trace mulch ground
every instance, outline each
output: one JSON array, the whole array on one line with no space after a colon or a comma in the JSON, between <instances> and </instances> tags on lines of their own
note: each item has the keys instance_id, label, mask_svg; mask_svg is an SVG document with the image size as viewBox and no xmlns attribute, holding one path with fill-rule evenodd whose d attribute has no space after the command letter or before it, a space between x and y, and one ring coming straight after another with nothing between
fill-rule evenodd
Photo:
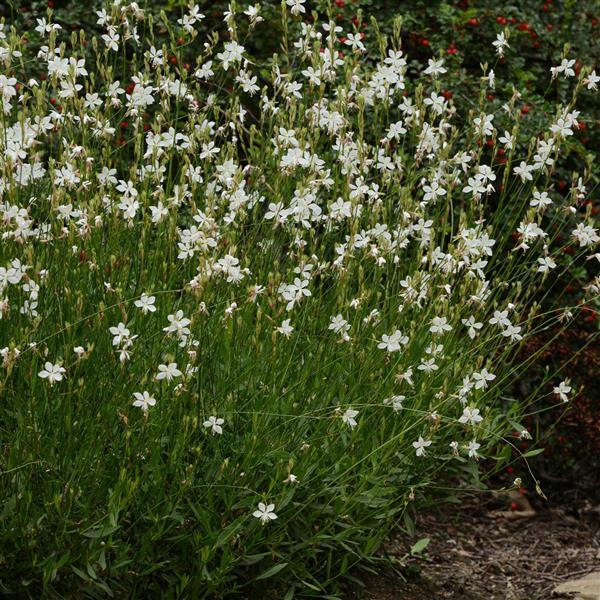
<instances>
[{"instance_id":1,"label":"mulch ground","mask_svg":"<svg viewBox=\"0 0 600 600\"><path fill-rule=\"evenodd\" d=\"M398 561L399 571L390 570L368 578L364 598L371 600L547 600L554 597L551 592L558 584L600 570L600 506L584 501L576 510L572 505L562 508L538 507L533 517L517 519L498 515L498 500L485 503L470 500L459 506L444 507L436 514L424 514L417 522L417 534L412 540L402 535L393 536L386 545L385 552ZM411 545L424 536L431 540L424 553L414 557L408 557Z\"/></svg>"}]
</instances>

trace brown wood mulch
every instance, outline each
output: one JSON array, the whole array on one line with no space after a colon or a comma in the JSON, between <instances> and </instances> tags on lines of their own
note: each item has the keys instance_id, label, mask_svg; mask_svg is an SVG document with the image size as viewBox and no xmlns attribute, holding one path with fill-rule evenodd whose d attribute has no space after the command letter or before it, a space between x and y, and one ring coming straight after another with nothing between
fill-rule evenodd
<instances>
[{"instance_id":1,"label":"brown wood mulch","mask_svg":"<svg viewBox=\"0 0 600 600\"><path fill-rule=\"evenodd\" d=\"M518 519L496 509L497 505L469 500L461 505L444 507L436 514L431 513L421 516L417 522L417 535L411 539L401 534L393 535L383 550L398 563L398 571L389 569L365 580L365 591L360 597L370 600L544 600L559 598L551 592L558 584L600 570L600 507L588 502L577 508L544 506L538 507L533 516ZM419 538L431 538L428 547L418 556L410 556L410 548Z\"/></svg>"}]
</instances>

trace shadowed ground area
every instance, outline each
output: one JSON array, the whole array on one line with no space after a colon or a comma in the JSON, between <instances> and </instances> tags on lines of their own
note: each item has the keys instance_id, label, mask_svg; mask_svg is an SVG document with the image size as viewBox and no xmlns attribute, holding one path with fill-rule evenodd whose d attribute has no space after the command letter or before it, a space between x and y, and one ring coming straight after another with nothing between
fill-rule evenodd
<instances>
[{"instance_id":1,"label":"shadowed ground area","mask_svg":"<svg viewBox=\"0 0 600 600\"><path fill-rule=\"evenodd\" d=\"M498 503L469 501L458 507L448 507L436 514L425 515L417 521L417 534L414 539L404 539L404 535L391 538L384 551L402 560L418 538L429 537L431 541L422 555L405 559L410 571L406 582L390 570L368 580L366 597L372 600L414 600L426 598L461 600L546 600L550 598L573 598L573 595L553 595L553 590L561 583L581 578L600 569L600 506L585 501L576 511L570 507L540 508L532 518L513 519L498 515Z\"/></svg>"}]
</instances>

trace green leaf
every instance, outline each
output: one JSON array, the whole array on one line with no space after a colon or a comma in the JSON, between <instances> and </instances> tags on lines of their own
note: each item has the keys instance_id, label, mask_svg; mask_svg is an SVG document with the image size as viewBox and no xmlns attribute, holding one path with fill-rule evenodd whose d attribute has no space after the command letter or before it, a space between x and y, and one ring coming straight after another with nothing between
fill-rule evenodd
<instances>
[{"instance_id":1,"label":"green leaf","mask_svg":"<svg viewBox=\"0 0 600 600\"><path fill-rule=\"evenodd\" d=\"M275 575L284 569L288 565L287 561L283 563L280 563L273 566L268 569L260 575L255 578L255 581L266 579L271 577Z\"/></svg>"},{"instance_id":2,"label":"green leaf","mask_svg":"<svg viewBox=\"0 0 600 600\"><path fill-rule=\"evenodd\" d=\"M230 539L234 536L235 532L239 529L242 523L241 521L234 521L225 528L221 532L215 541L214 548L218 548L228 543Z\"/></svg>"},{"instance_id":3,"label":"green leaf","mask_svg":"<svg viewBox=\"0 0 600 600\"><path fill-rule=\"evenodd\" d=\"M522 457L527 458L536 456L542 453L546 449L542 448L538 448L529 451L523 454Z\"/></svg>"},{"instance_id":4,"label":"green leaf","mask_svg":"<svg viewBox=\"0 0 600 600\"><path fill-rule=\"evenodd\" d=\"M430 538L422 538L413 545L410 550L411 555L415 555L420 553L427 547L430 542Z\"/></svg>"}]
</instances>

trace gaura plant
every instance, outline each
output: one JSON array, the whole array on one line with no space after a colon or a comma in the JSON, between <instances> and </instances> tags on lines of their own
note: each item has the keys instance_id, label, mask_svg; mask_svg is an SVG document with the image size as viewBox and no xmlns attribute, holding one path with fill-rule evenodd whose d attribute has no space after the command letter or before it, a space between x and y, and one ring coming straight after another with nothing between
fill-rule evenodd
<instances>
[{"instance_id":1,"label":"gaura plant","mask_svg":"<svg viewBox=\"0 0 600 600\"><path fill-rule=\"evenodd\" d=\"M498 114L484 112L485 91L496 85L493 68L484 66L480 97L467 119L441 94L445 60L433 58L422 72L409 72L399 33L367 42L358 30L343 32L331 21L306 20L305 0L282 3L281 52L261 64L247 50L253 31L261 25L260 6L231 7L225 16L226 34L199 39L195 31L203 16L197 4L176 20L157 23L136 4L116 0L97 13L101 34L65 33L49 13L37 23L43 46L26 45L23 33L5 25L1 32L0 320L2 448L0 467L0 590L25 595L233 597L266 597L335 596L352 567L368 565L391 527L411 528L413 513L465 486L481 488L481 478L512 455L511 432L527 434L518 421L531 403L507 401L505 391L527 371L528 362L513 364L520 345L529 336L561 321L565 326L578 307L541 308L559 269L556 257L567 244L576 246L579 259L592 256L599 237L583 202L592 173L592 156L564 195L553 189L553 171L570 153L569 139L578 123L577 95L596 92L598 76L585 67L576 78L568 55L548 76L570 81L573 99L547 116L545 128L532 140L520 135L516 88ZM499 37L488 58L510 53L510 39ZM559 374L548 373L568 402L570 389ZM598 295L598 280L589 282L588 294Z\"/></svg>"}]
</instances>

